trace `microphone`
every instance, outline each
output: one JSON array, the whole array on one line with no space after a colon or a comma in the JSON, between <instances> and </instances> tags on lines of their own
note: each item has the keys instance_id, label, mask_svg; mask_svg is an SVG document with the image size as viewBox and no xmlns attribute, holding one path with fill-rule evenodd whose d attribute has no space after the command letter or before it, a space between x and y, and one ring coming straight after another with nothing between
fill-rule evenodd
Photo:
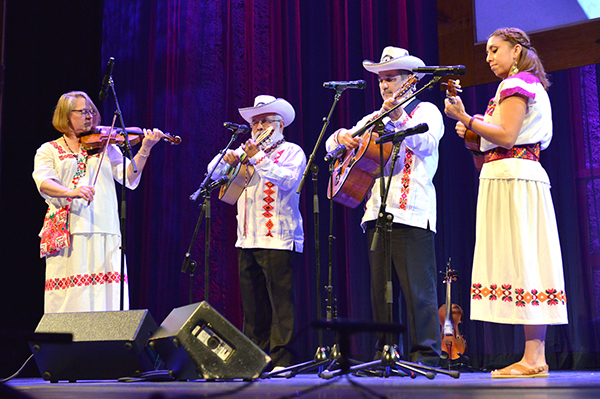
<instances>
[{"instance_id":1,"label":"microphone","mask_svg":"<svg viewBox=\"0 0 600 399\"><path fill-rule=\"evenodd\" d=\"M99 93L99 97L100 101L105 101L108 95L108 90L110 86L110 82L112 78L112 75L115 61L113 57L110 57L108 61L106 74L103 79L102 84L101 90Z\"/></svg>"},{"instance_id":2,"label":"microphone","mask_svg":"<svg viewBox=\"0 0 600 399\"><path fill-rule=\"evenodd\" d=\"M218 179L213 181L205 187L202 186L188 198L192 201L195 201L199 195L203 195L204 197L207 193L209 194L216 188L221 186L227 183L229 180L228 176L223 176Z\"/></svg>"},{"instance_id":3,"label":"microphone","mask_svg":"<svg viewBox=\"0 0 600 399\"><path fill-rule=\"evenodd\" d=\"M229 181L229 177L227 176L223 176L211 182L204 190L210 192L216 188L221 186L225 184Z\"/></svg>"},{"instance_id":4,"label":"microphone","mask_svg":"<svg viewBox=\"0 0 600 399\"><path fill-rule=\"evenodd\" d=\"M250 128L246 125L242 124L238 124L230 122L224 122L223 125L226 128L237 133L241 134L245 134L249 132Z\"/></svg>"},{"instance_id":5,"label":"microphone","mask_svg":"<svg viewBox=\"0 0 600 399\"><path fill-rule=\"evenodd\" d=\"M463 65L456 65L454 66L427 66L423 67L413 68L412 71L416 73L432 74L436 76L447 75L458 75L458 76L466 74L466 67Z\"/></svg>"},{"instance_id":6,"label":"microphone","mask_svg":"<svg viewBox=\"0 0 600 399\"><path fill-rule=\"evenodd\" d=\"M360 89L364 89L366 86L366 82L363 80L357 80L355 81L331 81L323 83L323 87L331 89L340 90L344 90L348 88Z\"/></svg>"},{"instance_id":7,"label":"microphone","mask_svg":"<svg viewBox=\"0 0 600 399\"><path fill-rule=\"evenodd\" d=\"M333 150L327 153L324 159L326 162L330 162L344 155L345 154L347 149L345 145L341 144L340 144Z\"/></svg>"},{"instance_id":8,"label":"microphone","mask_svg":"<svg viewBox=\"0 0 600 399\"><path fill-rule=\"evenodd\" d=\"M382 136L375 141L376 144L382 144L391 141L395 143L399 140L401 141L405 138L412 135L422 133L428 131L428 126L426 123L422 123L410 128L409 128L399 132L395 132Z\"/></svg>"}]
</instances>

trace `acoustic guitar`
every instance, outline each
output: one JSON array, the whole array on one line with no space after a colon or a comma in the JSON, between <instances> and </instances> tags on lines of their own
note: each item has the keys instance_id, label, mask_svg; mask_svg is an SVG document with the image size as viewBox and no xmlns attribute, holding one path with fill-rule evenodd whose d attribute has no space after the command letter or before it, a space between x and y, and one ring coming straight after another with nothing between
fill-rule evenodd
<instances>
[{"instance_id":1,"label":"acoustic guitar","mask_svg":"<svg viewBox=\"0 0 600 399\"><path fill-rule=\"evenodd\" d=\"M465 133L464 140L465 147L471 152L476 170L480 172L484 162L484 155L480 148L481 137L474 132L474 131L467 128ZM454 104L453 96L454 98L458 93L462 91L459 80L449 80L447 83L446 97ZM483 120L483 116L478 114L474 116L476 119Z\"/></svg>"},{"instance_id":2,"label":"acoustic guitar","mask_svg":"<svg viewBox=\"0 0 600 399\"><path fill-rule=\"evenodd\" d=\"M343 157L336 160L330 179L327 194L329 199L332 199L338 203L351 208L355 208L362 202L373 183L380 173L380 150L373 137L375 125L361 135L358 147L345 153ZM414 88L418 81L416 75L411 75L394 95L395 100L401 100ZM383 143L383 164L387 163L393 147L393 142ZM352 138L359 134L360 130L352 135Z\"/></svg>"},{"instance_id":3,"label":"acoustic guitar","mask_svg":"<svg viewBox=\"0 0 600 399\"><path fill-rule=\"evenodd\" d=\"M252 178L254 171L254 167L248 164L248 159L246 154L244 151L240 157L240 162L234 167L230 167L227 172L228 182L220 188L219 199L229 204L235 204L248 183ZM273 127L270 127L262 132L255 141L257 145L259 145L273 134Z\"/></svg>"}]
</instances>

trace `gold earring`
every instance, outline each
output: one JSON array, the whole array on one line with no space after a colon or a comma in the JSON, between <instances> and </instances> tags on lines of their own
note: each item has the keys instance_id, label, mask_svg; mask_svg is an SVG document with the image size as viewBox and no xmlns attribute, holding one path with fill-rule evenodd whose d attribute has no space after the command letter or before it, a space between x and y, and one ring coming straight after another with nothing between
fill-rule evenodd
<instances>
[{"instance_id":1,"label":"gold earring","mask_svg":"<svg viewBox=\"0 0 600 399\"><path fill-rule=\"evenodd\" d=\"M517 60L515 58L515 61L511 69L509 76L512 76L518 73L519 71L517 64Z\"/></svg>"}]
</instances>

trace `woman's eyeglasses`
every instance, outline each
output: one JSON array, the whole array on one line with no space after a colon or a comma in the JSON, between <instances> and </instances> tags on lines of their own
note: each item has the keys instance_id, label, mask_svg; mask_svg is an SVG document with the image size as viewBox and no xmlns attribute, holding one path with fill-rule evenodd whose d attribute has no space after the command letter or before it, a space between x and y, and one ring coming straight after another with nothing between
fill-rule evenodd
<instances>
[{"instance_id":1,"label":"woman's eyeglasses","mask_svg":"<svg viewBox=\"0 0 600 399\"><path fill-rule=\"evenodd\" d=\"M75 112L82 116L86 117L87 115L92 116L92 117L97 115L97 111L93 109L83 109L79 110L72 110L72 112Z\"/></svg>"}]
</instances>

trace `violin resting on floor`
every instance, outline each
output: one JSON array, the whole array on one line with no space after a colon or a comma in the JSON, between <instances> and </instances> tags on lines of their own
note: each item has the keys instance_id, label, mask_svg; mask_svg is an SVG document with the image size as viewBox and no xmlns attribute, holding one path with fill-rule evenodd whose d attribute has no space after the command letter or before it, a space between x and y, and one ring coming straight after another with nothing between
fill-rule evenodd
<instances>
[{"instance_id":1,"label":"violin resting on floor","mask_svg":"<svg viewBox=\"0 0 600 399\"><path fill-rule=\"evenodd\" d=\"M95 149L104 147L109 139L110 126L98 126L90 131L82 134L80 138L81 145L87 150ZM131 146L138 145L144 137L143 129L138 127L127 127L125 130ZM124 145L125 141L125 135L122 128L113 128L109 143L110 144ZM178 136L173 136L168 133L163 133L164 135L163 140L170 142L173 145L177 145L181 143L181 138Z\"/></svg>"},{"instance_id":2,"label":"violin resting on floor","mask_svg":"<svg viewBox=\"0 0 600 399\"><path fill-rule=\"evenodd\" d=\"M459 359L464 353L466 349L466 341L459 331L458 325L462 322L463 312L462 308L458 305L451 302L451 282L456 281L457 277L456 272L450 268L450 260L447 266L445 278L443 282L446 284L446 303L439 308L439 314L441 329L441 333L442 351L446 354L448 359L453 360Z\"/></svg>"}]
</instances>

